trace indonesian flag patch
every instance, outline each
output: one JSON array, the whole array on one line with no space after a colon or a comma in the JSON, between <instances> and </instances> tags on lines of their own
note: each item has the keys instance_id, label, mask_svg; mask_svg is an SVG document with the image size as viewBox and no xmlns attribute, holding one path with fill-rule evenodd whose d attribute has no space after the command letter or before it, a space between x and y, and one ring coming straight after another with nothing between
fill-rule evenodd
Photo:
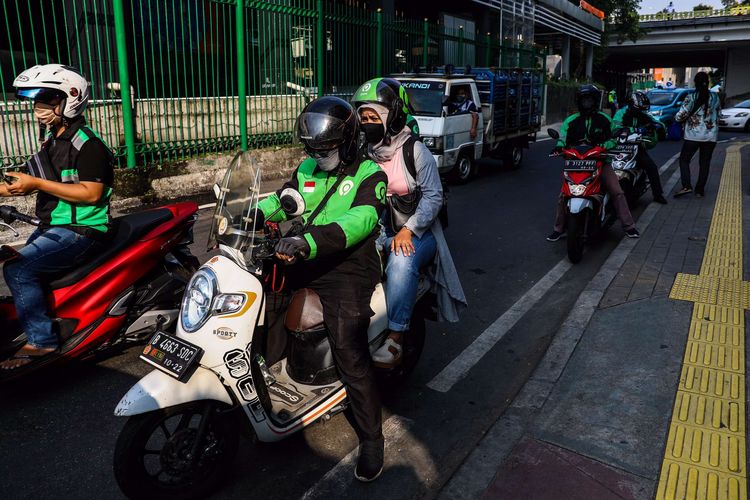
<instances>
[{"instance_id":1,"label":"indonesian flag patch","mask_svg":"<svg viewBox=\"0 0 750 500\"><path fill-rule=\"evenodd\" d=\"M316 183L314 182L316 181L305 181L303 187L303 192L306 193L310 193L314 192Z\"/></svg>"}]
</instances>

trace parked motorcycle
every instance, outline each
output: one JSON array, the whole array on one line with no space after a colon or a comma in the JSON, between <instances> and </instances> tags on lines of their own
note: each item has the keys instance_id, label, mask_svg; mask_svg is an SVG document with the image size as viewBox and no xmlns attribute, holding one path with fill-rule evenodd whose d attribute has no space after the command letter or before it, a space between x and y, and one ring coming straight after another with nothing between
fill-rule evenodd
<instances>
[{"instance_id":1,"label":"parked motorcycle","mask_svg":"<svg viewBox=\"0 0 750 500\"><path fill-rule=\"evenodd\" d=\"M49 365L82 358L127 342L145 342L157 328L173 330L177 319L181 297L190 276L200 264L187 247L192 241L192 230L198 208L196 203L185 202L114 218L112 222L111 237L105 250L85 264L53 279L48 285L50 310L60 342L60 350L13 370L0 371L0 381L13 379ZM0 360L9 357L26 342L26 336L19 324L12 297L0 297ZM15 220L37 226L40 220L18 212L13 206L0 206L1 225L19 235L10 224ZM1 246L0 263L17 258L19 254L11 246Z\"/></svg>"},{"instance_id":2,"label":"parked motorcycle","mask_svg":"<svg viewBox=\"0 0 750 500\"><path fill-rule=\"evenodd\" d=\"M603 188L602 169L608 153L604 148L586 143L576 145L563 148L562 153L564 161L562 192L566 204L567 216L567 249L569 260L573 263L577 263L581 260L585 245L601 231L612 225L616 216L610 197ZM554 139L559 139L559 133L553 129L548 129L548 135Z\"/></svg>"},{"instance_id":3,"label":"parked motorcycle","mask_svg":"<svg viewBox=\"0 0 750 500\"><path fill-rule=\"evenodd\" d=\"M176 336L158 331L142 352L141 359L156 368L140 380L120 401L114 414L129 417L117 440L113 468L118 485L130 498L195 498L205 496L218 487L224 473L230 470L241 432L263 442L283 440L315 422L325 420L347 408L347 394L334 365L319 298L311 289L284 291L284 272L293 272L294 267L285 267L273 257L276 243L282 235L295 234L301 224L292 218L311 213L299 192L288 189L281 192L281 205L291 222L282 224L266 223L261 231L255 225L260 179L260 172L249 153L241 153L232 160L221 186L216 186L217 200L209 246L218 245L219 254L209 259L194 275L185 291ZM404 378L417 362L424 342L427 279L419 283L418 301L400 367L388 373L391 382ZM377 285L370 304L374 314L367 329L371 354L380 347L387 336L386 302L382 285Z\"/></svg>"}]
</instances>

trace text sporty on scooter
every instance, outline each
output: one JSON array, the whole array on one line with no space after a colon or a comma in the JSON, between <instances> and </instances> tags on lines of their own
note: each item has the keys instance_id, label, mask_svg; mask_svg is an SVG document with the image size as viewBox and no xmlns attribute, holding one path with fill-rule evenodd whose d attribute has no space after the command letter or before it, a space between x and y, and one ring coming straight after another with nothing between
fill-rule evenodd
<instances>
[{"instance_id":1,"label":"text sporty on scooter","mask_svg":"<svg viewBox=\"0 0 750 500\"><path fill-rule=\"evenodd\" d=\"M600 231L609 227L616 218L615 210L603 185L602 168L607 158L607 152L604 148L586 143L566 147L561 151L564 161L562 192L566 207L566 225L567 249L569 260L573 263L577 263L581 260L585 245ZM548 135L554 139L559 139L559 133L553 129L548 129Z\"/></svg>"},{"instance_id":2,"label":"text sporty on scooter","mask_svg":"<svg viewBox=\"0 0 750 500\"><path fill-rule=\"evenodd\" d=\"M49 284L49 306L60 342L60 350L14 370L0 373L0 381L27 374L47 365L82 357L111 348L125 342L144 342L158 329L174 329L179 311L180 298L190 277L197 267L198 261L190 252L188 246L192 241L192 229L198 208L195 202L185 202L114 218L106 250L85 264L53 279ZM12 297L0 297L0 360L10 356L26 342L26 336L19 325ZM13 206L0 206L1 225L18 234L9 224L18 220L38 227L40 220L18 212ZM16 258L20 255L8 245L0 248L0 263Z\"/></svg>"},{"instance_id":3,"label":"text sporty on scooter","mask_svg":"<svg viewBox=\"0 0 750 500\"><path fill-rule=\"evenodd\" d=\"M248 152L234 158L221 185L215 187L218 199L210 238L219 245L220 254L211 258L192 278L184 295L176 337L157 332L140 357L158 369L143 377L120 401L114 414L129 417L117 441L114 460L115 477L123 492L131 498L200 498L217 488L224 473L230 471L241 431L257 440L268 442L282 440L316 421L346 409L347 393L336 371L326 331L320 301L311 290L301 289L287 296L288 307L275 316L281 320L271 324L270 313L281 294L283 266L274 259L274 247L282 233L289 234L301 226L293 220L280 226L267 222L263 231L253 231L260 183L260 173ZM422 279L403 362L398 372L385 373L387 381L396 382L411 370L418 359L424 343L427 279ZM381 346L387 333L386 303L382 285L377 285L370 305L374 313L368 331L371 353ZM288 188L281 193L280 202L289 219L310 213L300 193Z\"/></svg>"},{"instance_id":4,"label":"text sporty on scooter","mask_svg":"<svg viewBox=\"0 0 750 500\"><path fill-rule=\"evenodd\" d=\"M649 187L648 177L645 171L636 161L639 149L644 147L643 140L644 134L649 132L647 127L636 128L631 134L626 128L617 129L614 135L617 141L616 145L608 151L613 169L618 178L621 187L631 208L640 197Z\"/></svg>"}]
</instances>

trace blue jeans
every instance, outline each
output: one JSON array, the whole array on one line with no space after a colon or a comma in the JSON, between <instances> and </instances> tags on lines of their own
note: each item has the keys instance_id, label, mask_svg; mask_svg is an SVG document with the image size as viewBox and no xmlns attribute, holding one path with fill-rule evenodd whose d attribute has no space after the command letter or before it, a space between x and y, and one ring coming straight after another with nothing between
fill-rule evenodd
<instances>
[{"instance_id":1,"label":"blue jeans","mask_svg":"<svg viewBox=\"0 0 750 500\"><path fill-rule=\"evenodd\" d=\"M384 285L387 305L388 326L391 331L400 332L408 330L416 299L420 269L428 265L434 258L437 248L436 241L431 231L426 231L421 238L412 235L412 243L416 252L411 256L404 256L400 251L398 255L390 252L390 245L395 235L390 230L382 231L377 243L388 256L386 268L386 280Z\"/></svg>"},{"instance_id":2,"label":"blue jeans","mask_svg":"<svg viewBox=\"0 0 750 500\"><path fill-rule=\"evenodd\" d=\"M51 281L55 276L77 267L90 252L100 248L100 243L63 227L55 227L44 230L38 229L29 237L25 247L19 250L20 257L5 263L3 273L7 284L13 296L19 321L27 336L28 345L38 348L58 348L58 339L53 327L53 322L47 314L48 310L47 294L45 283Z\"/></svg>"}]
</instances>

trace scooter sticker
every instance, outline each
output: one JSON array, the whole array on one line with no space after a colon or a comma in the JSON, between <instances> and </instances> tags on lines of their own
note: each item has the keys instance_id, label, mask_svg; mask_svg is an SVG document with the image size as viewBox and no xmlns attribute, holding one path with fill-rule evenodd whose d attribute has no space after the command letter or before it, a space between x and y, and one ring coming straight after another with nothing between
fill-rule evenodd
<instances>
[{"instance_id":1,"label":"scooter sticker","mask_svg":"<svg viewBox=\"0 0 750 500\"><path fill-rule=\"evenodd\" d=\"M257 400L248 404L248 407L253 417L256 422L261 422L266 420L266 415L261 403L259 400Z\"/></svg>"},{"instance_id":2,"label":"scooter sticker","mask_svg":"<svg viewBox=\"0 0 750 500\"><path fill-rule=\"evenodd\" d=\"M213 334L223 340L230 340L237 336L237 332L225 327L220 327L213 330Z\"/></svg>"},{"instance_id":3,"label":"scooter sticker","mask_svg":"<svg viewBox=\"0 0 750 500\"><path fill-rule=\"evenodd\" d=\"M291 406L295 406L303 400L304 396L294 390L288 386L283 386L277 383L267 387L272 396L278 396L278 397L282 403L285 403Z\"/></svg>"},{"instance_id":4,"label":"scooter sticker","mask_svg":"<svg viewBox=\"0 0 750 500\"><path fill-rule=\"evenodd\" d=\"M254 389L253 381L252 376L248 375L248 376L242 379L237 382L237 387L239 391L243 398L247 401L252 401L257 398Z\"/></svg>"},{"instance_id":5,"label":"scooter sticker","mask_svg":"<svg viewBox=\"0 0 750 500\"><path fill-rule=\"evenodd\" d=\"M228 369L231 376L236 379L242 378L250 372L250 365L243 351L238 349L228 351L224 356L224 362Z\"/></svg>"}]
</instances>

